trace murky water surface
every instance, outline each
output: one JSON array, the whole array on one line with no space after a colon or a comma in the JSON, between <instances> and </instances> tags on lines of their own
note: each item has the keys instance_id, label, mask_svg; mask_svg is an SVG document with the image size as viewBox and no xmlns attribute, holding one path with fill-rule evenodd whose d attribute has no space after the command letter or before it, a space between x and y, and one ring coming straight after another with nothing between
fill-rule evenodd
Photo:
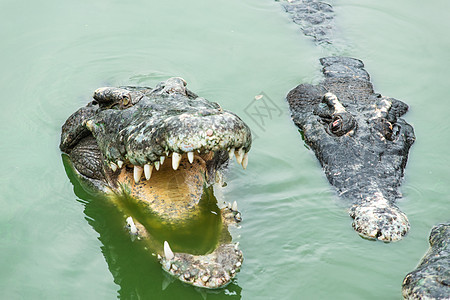
<instances>
[{"instance_id":1,"label":"murky water surface","mask_svg":"<svg viewBox=\"0 0 450 300\"><path fill-rule=\"evenodd\" d=\"M450 220L449 196L450 192L450 140L448 116L450 66L449 1L386 1L350 0L334 1L339 38L332 50L318 47L293 24L277 2L268 0L188 1L17 1L3 0L0 4L1 32L0 78L2 83L0 141L0 288L3 299L232 299L401 299L401 280L413 269L427 249L427 238L432 225ZM94 199L68 180L58 147L61 125L70 114L87 103L94 89L106 85L153 85L171 76L183 76L193 91L237 113L252 127L255 138L247 171L233 164L228 174L228 186L214 192L219 201L238 201L243 217L242 228L231 232L245 254L244 266L232 284L218 291L202 291L182 284L165 275L155 258L131 241L123 230L123 215L98 199ZM350 55L363 60L378 92L407 102L411 109L405 117L415 128L417 140L411 151L403 186L404 198L398 204L411 220L411 231L403 241L391 244L363 240L353 230L345 208L327 182L313 154L305 148L297 130L291 122L284 97L291 88L302 82L317 82L320 78L318 58L332 54ZM260 115L256 114L254 96L264 94L269 106L259 108Z\"/></svg>"}]
</instances>

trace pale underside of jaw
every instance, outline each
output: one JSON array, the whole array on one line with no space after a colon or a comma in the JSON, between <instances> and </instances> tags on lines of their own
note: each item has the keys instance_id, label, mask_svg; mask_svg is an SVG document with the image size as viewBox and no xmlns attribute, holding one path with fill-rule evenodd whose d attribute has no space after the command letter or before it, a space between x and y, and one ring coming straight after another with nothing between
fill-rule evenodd
<instances>
[{"instance_id":1,"label":"pale underside of jaw","mask_svg":"<svg viewBox=\"0 0 450 300\"><path fill-rule=\"evenodd\" d=\"M203 254L191 254L187 252L180 251L174 252L166 239L162 245L158 243L154 249L156 249L152 255L156 255L164 271L185 283L201 288L214 289L223 287L230 283L242 266L243 260L243 254L239 247L239 242L235 243L222 241L215 247L214 251ZM127 227L133 239L137 237L140 240L149 241L150 236L146 229L139 223L134 222L133 217L129 216L126 220ZM235 225L239 222L235 217L241 215L237 210L237 203L235 202L221 209L221 217L226 226Z\"/></svg>"}]
</instances>

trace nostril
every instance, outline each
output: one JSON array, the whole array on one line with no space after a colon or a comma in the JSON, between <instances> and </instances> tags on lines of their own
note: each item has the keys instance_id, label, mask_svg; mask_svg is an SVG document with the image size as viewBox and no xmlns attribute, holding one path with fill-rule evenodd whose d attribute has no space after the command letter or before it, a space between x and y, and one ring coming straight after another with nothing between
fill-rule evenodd
<instances>
[{"instance_id":1,"label":"nostril","mask_svg":"<svg viewBox=\"0 0 450 300\"><path fill-rule=\"evenodd\" d=\"M381 230L378 230L375 237L378 239L378 238L382 236L382 234Z\"/></svg>"}]
</instances>

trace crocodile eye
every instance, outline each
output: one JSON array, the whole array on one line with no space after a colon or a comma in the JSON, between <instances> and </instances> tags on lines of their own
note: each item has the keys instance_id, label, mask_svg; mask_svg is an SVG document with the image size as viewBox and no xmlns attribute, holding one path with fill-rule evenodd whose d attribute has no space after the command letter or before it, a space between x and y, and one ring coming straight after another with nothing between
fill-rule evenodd
<instances>
[{"instance_id":1,"label":"crocodile eye","mask_svg":"<svg viewBox=\"0 0 450 300\"><path fill-rule=\"evenodd\" d=\"M127 106L130 102L130 100L128 96L124 96L122 99L122 102L123 106Z\"/></svg>"},{"instance_id":2,"label":"crocodile eye","mask_svg":"<svg viewBox=\"0 0 450 300\"><path fill-rule=\"evenodd\" d=\"M387 120L385 135L388 140L392 140L393 132L393 125L389 122Z\"/></svg>"},{"instance_id":3,"label":"crocodile eye","mask_svg":"<svg viewBox=\"0 0 450 300\"><path fill-rule=\"evenodd\" d=\"M399 129L398 126L393 126L393 124L387 120L383 118L380 124L380 131L381 133L386 139L391 141L394 140L395 136L398 132Z\"/></svg>"},{"instance_id":4,"label":"crocodile eye","mask_svg":"<svg viewBox=\"0 0 450 300\"><path fill-rule=\"evenodd\" d=\"M342 129L342 118L340 117L338 117L331 122L329 126L330 130L332 133L336 133Z\"/></svg>"},{"instance_id":5,"label":"crocodile eye","mask_svg":"<svg viewBox=\"0 0 450 300\"><path fill-rule=\"evenodd\" d=\"M349 132L356 127L356 123L353 117L350 113L344 112L343 113L339 113L335 114L334 115L331 121L328 126L329 132L337 136L341 136Z\"/></svg>"}]
</instances>

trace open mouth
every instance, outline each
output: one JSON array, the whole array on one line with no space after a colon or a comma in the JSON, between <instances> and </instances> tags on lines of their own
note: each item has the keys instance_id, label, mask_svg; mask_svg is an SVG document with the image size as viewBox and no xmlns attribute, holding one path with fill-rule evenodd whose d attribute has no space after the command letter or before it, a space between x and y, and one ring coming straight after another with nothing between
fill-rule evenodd
<instances>
[{"instance_id":1,"label":"open mouth","mask_svg":"<svg viewBox=\"0 0 450 300\"><path fill-rule=\"evenodd\" d=\"M104 161L104 168L110 175L110 186L115 186L115 192L118 197L117 202L127 217L131 217L137 226L137 235L144 238L149 236L160 244L168 240L173 250L180 253L189 253L193 255L205 255L215 250L223 237L224 228L228 225L224 223L222 211L219 207L212 188L213 184L220 181L223 169L227 167L230 161L234 160L246 170L249 157L248 150L242 146L225 148L221 150L198 150L181 153L167 151L162 153L158 160L141 165L136 165L131 162L137 160L129 159L119 160L115 163ZM215 144L209 143L212 149L219 149Z\"/></svg>"},{"instance_id":2,"label":"open mouth","mask_svg":"<svg viewBox=\"0 0 450 300\"><path fill-rule=\"evenodd\" d=\"M237 161L245 169L248 162L248 151L231 149L230 151L223 151L203 153L195 153L191 152L184 154L173 153L168 156L161 156L161 160L142 166L136 166L129 162L121 164L115 170L113 174L117 174L116 184L120 189L138 200L143 205L147 206L149 211L173 224L195 218L195 215L199 213L197 206L202 198L204 188L218 180L222 168L228 164L230 156L235 156Z\"/></svg>"},{"instance_id":3,"label":"open mouth","mask_svg":"<svg viewBox=\"0 0 450 300\"><path fill-rule=\"evenodd\" d=\"M203 186L207 181L207 173L206 161L199 156L192 159L192 164L186 159L181 162L174 162L177 158L167 157L163 163L155 164L159 167L152 165L136 166L129 164L122 168L117 178L118 184L129 194L148 206L152 211L158 214L161 218L170 220L173 224L177 220L184 220L189 218L189 208L193 208L200 201L203 190ZM176 170L171 165L177 163Z\"/></svg>"},{"instance_id":4,"label":"open mouth","mask_svg":"<svg viewBox=\"0 0 450 300\"><path fill-rule=\"evenodd\" d=\"M212 187L232 158L246 170L252 140L250 128L234 113L224 110L218 104L199 97L185 88L186 82L179 78L171 78L152 89L136 87L116 88L112 87L100 88L94 94L94 100L70 116L62 127L60 149L70 157L71 167L80 183L88 188L107 194L111 204L121 212L123 223L132 235L132 239L137 238L152 255L157 256L164 270L185 282L200 287L216 288L228 283L240 268L243 258L242 253L233 242L227 226L237 224L242 219L235 203L219 208Z\"/></svg>"}]
</instances>

